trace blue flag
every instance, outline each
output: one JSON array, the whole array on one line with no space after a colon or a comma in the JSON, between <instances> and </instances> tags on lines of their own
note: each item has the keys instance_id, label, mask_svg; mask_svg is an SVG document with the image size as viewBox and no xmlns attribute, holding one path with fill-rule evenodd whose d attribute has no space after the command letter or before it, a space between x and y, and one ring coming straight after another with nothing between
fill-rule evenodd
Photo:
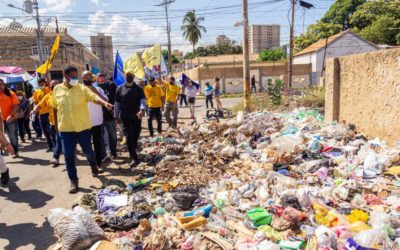
<instances>
[{"instance_id":1,"label":"blue flag","mask_svg":"<svg viewBox=\"0 0 400 250\"><path fill-rule=\"evenodd\" d=\"M118 52L117 51L115 62L114 73L113 78L114 82L117 86L121 85L125 83L124 70L124 64L122 59Z\"/></svg>"},{"instance_id":2,"label":"blue flag","mask_svg":"<svg viewBox=\"0 0 400 250\"><path fill-rule=\"evenodd\" d=\"M197 83L192 80L186 75L183 72L182 77L182 85L187 86L188 86L188 82L191 81L192 81L193 85L198 89L200 89L200 84Z\"/></svg>"}]
</instances>

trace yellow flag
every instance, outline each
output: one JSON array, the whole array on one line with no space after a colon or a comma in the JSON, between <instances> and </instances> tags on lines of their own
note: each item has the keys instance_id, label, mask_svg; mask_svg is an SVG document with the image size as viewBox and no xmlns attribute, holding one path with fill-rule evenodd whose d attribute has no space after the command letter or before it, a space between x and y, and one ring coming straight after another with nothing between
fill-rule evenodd
<instances>
[{"instance_id":1,"label":"yellow flag","mask_svg":"<svg viewBox=\"0 0 400 250\"><path fill-rule=\"evenodd\" d=\"M150 68L157 66L161 64L161 46L159 45L154 45L154 46L145 50L142 56L142 58L146 66Z\"/></svg>"},{"instance_id":2,"label":"yellow flag","mask_svg":"<svg viewBox=\"0 0 400 250\"><path fill-rule=\"evenodd\" d=\"M145 77L145 72L141 61L140 58L137 53L133 53L132 56L127 59L124 63L124 69L125 73L127 73L129 72L135 75L135 77L142 79L146 78Z\"/></svg>"},{"instance_id":3,"label":"yellow flag","mask_svg":"<svg viewBox=\"0 0 400 250\"><path fill-rule=\"evenodd\" d=\"M50 56L46 61L46 62L36 69L37 72L41 74L45 74L51 69L53 61L54 61L59 48L60 40L60 34L57 34L56 38L51 50Z\"/></svg>"}]
</instances>

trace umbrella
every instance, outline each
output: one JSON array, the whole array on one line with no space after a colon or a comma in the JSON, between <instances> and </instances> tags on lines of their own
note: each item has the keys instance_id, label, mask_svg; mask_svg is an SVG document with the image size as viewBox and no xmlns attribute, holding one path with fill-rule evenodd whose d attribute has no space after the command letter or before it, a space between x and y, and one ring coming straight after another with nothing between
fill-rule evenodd
<instances>
[{"instance_id":1,"label":"umbrella","mask_svg":"<svg viewBox=\"0 0 400 250\"><path fill-rule=\"evenodd\" d=\"M23 69L19 67L9 66L0 66L0 79L1 79L6 83L19 83L31 80L33 79L33 77Z\"/></svg>"}]
</instances>

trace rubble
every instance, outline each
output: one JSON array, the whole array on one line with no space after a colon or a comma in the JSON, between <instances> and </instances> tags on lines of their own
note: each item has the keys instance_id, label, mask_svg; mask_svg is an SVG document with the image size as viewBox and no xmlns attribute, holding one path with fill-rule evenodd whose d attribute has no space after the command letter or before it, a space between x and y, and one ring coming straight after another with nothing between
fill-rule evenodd
<instances>
[{"instance_id":1,"label":"rubble","mask_svg":"<svg viewBox=\"0 0 400 250\"><path fill-rule=\"evenodd\" d=\"M93 219L104 230L95 247L108 245L110 249L160 249L343 249L399 249L400 245L400 146L390 147L378 139L369 139L357 133L354 127L336 123L324 126L323 117L318 111L300 109L289 113L260 112L247 114L239 113L237 118L204 124L181 127L177 133L170 133L158 138L143 138L140 142L142 162L129 183L112 180L94 194L85 194L80 201L78 211L89 211ZM58 236L65 242L62 230L57 229L56 223L51 222ZM90 234L86 234L90 244L94 244ZM64 249L71 249L64 243ZM49 217L54 217L54 210Z\"/></svg>"}]
</instances>

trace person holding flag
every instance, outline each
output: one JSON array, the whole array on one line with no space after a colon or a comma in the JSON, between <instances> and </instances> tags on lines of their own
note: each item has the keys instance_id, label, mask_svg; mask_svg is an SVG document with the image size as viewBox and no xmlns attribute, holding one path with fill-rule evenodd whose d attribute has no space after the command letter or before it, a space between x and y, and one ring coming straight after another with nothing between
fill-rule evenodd
<instances>
[{"instance_id":1,"label":"person holding flag","mask_svg":"<svg viewBox=\"0 0 400 250\"><path fill-rule=\"evenodd\" d=\"M157 130L159 134L162 134L162 110L164 110L165 99L164 96L165 96L164 92L162 88L156 81L154 77L150 77L149 81L149 85L147 85L144 89L145 96L147 100L147 104L149 108L148 128L149 130L150 136L153 137L154 135L153 122L154 118L156 119L157 123Z\"/></svg>"},{"instance_id":2,"label":"person holding flag","mask_svg":"<svg viewBox=\"0 0 400 250\"><path fill-rule=\"evenodd\" d=\"M178 102L180 94L180 89L175 83L175 78L171 76L168 82L163 82L163 86L165 87L166 91L166 102L165 117L170 128L172 129L176 129L177 127L178 113L179 113L178 106ZM172 117L171 119L171 115L172 113Z\"/></svg>"}]
</instances>

